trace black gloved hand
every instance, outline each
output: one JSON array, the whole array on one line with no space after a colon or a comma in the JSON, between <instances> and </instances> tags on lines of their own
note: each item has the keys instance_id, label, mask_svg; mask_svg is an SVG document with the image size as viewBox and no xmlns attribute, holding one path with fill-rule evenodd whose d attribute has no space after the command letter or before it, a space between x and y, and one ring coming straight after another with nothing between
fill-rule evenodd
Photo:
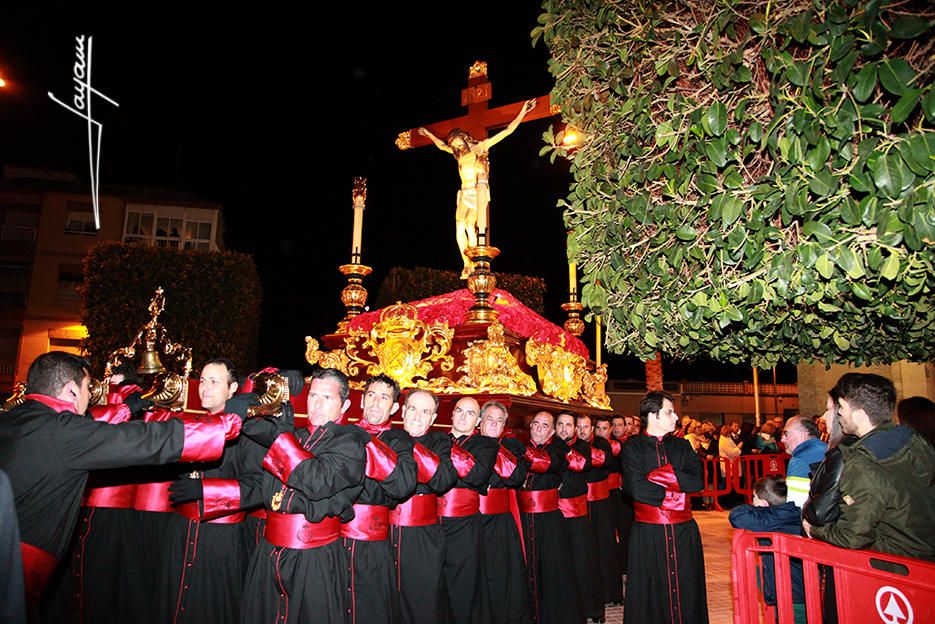
<instances>
[{"instance_id":1,"label":"black gloved hand","mask_svg":"<svg viewBox=\"0 0 935 624\"><path fill-rule=\"evenodd\" d=\"M131 415L131 420L137 420L154 407L154 402L150 400L141 398L141 392L137 391L130 394L124 399L124 404L130 409Z\"/></svg>"},{"instance_id":2,"label":"black gloved hand","mask_svg":"<svg viewBox=\"0 0 935 624\"><path fill-rule=\"evenodd\" d=\"M280 369L277 373L285 379L286 379L289 388L290 396L296 396L300 394L305 382L304 377L300 371L295 369Z\"/></svg>"},{"instance_id":3,"label":"black gloved hand","mask_svg":"<svg viewBox=\"0 0 935 624\"><path fill-rule=\"evenodd\" d=\"M270 447L280 434L294 431L294 411L290 403L284 403L281 408L282 414L278 417L267 416L263 417L247 418L244 422L241 433L255 442L265 447Z\"/></svg>"},{"instance_id":4,"label":"black gloved hand","mask_svg":"<svg viewBox=\"0 0 935 624\"><path fill-rule=\"evenodd\" d=\"M203 483L201 479L196 479L184 478L172 482L169 487L169 500L174 504L180 504L203 499L204 495L203 490Z\"/></svg>"},{"instance_id":5,"label":"black gloved hand","mask_svg":"<svg viewBox=\"0 0 935 624\"><path fill-rule=\"evenodd\" d=\"M226 413L235 414L242 419L247 419L247 409L251 406L260 404L258 397L254 392L236 394L231 398L226 401L223 411Z\"/></svg>"}]
</instances>

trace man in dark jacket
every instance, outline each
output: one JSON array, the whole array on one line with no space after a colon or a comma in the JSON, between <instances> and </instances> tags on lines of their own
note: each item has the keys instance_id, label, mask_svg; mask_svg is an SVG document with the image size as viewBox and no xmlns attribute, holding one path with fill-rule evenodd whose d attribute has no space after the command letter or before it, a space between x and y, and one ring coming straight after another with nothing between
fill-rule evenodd
<instances>
[{"instance_id":1,"label":"man in dark jacket","mask_svg":"<svg viewBox=\"0 0 935 624\"><path fill-rule=\"evenodd\" d=\"M931 529L931 518L935 517L935 452L925 440L911 430L891 423L896 396L892 382L878 375L849 373L841 377L833 390L838 398L838 415L844 432L859 437L851 447L842 447L843 469L839 484L841 496L840 515L836 521L820 527L803 522L806 532L811 536L844 548L877 550L886 553L935 561L935 533Z\"/></svg>"}]
</instances>

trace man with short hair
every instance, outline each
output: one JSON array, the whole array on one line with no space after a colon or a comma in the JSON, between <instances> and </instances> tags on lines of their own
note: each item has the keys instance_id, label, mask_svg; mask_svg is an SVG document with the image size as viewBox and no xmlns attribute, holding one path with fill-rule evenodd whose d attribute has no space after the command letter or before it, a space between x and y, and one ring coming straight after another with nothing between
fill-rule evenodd
<instances>
[{"instance_id":1,"label":"man with short hair","mask_svg":"<svg viewBox=\"0 0 935 624\"><path fill-rule=\"evenodd\" d=\"M27 394L23 403L4 414L0 421L0 470L6 471L12 484L21 536L25 580L28 595L33 602L37 599L57 562L65 552L75 527L81 495L84 490L89 471L149 464L162 464L179 461L211 461L221 456L225 441L238 437L242 423L238 416L225 414L185 423L176 420L163 423L128 422L118 426L97 422L84 417L89 401L90 366L85 359L63 352L51 352L38 356L27 373Z\"/></svg>"},{"instance_id":2,"label":"man with short hair","mask_svg":"<svg viewBox=\"0 0 935 624\"><path fill-rule=\"evenodd\" d=\"M490 622L490 608L484 560L484 550L481 546L482 532L482 520L480 514L480 495L487 493L488 484L496 462L499 445L496 440L480 435L476 430L480 417L480 405L472 397L463 397L456 402L452 414L451 436L452 440L451 458L458 476L457 484L439 500L439 513L446 538L446 555L444 571L450 606L450 621L457 623Z\"/></svg>"},{"instance_id":3,"label":"man with short hair","mask_svg":"<svg viewBox=\"0 0 935 624\"><path fill-rule=\"evenodd\" d=\"M624 621L681 624L708 623L703 554L699 529L692 516L689 494L703 489L702 463L687 441L670 435L675 430L678 419L672 395L654 390L647 394L640 403L640 415L645 423L645 435L631 437L623 447L624 486L634 499L635 520L631 529L628 574Z\"/></svg>"},{"instance_id":4,"label":"man with short hair","mask_svg":"<svg viewBox=\"0 0 935 624\"><path fill-rule=\"evenodd\" d=\"M810 488L811 466L822 461L827 450L827 444L820 440L820 433L815 422L810 419L796 416L789 419L782 430L781 439L791 456L786 472L787 500L801 509L808 497Z\"/></svg>"},{"instance_id":5,"label":"man with short hair","mask_svg":"<svg viewBox=\"0 0 935 624\"><path fill-rule=\"evenodd\" d=\"M622 444L612 433L613 428L611 418L607 416L600 416L596 418L595 429L596 434L607 441L612 451L607 463L609 496L611 505L615 532L615 552L617 557L618 567L622 578L626 579L627 553L627 541L632 521L632 504L624 500L622 472L622 460L621 456Z\"/></svg>"},{"instance_id":6,"label":"man with short hair","mask_svg":"<svg viewBox=\"0 0 935 624\"><path fill-rule=\"evenodd\" d=\"M354 520L342 523L341 531L350 571L350 623L395 624L400 618L398 579L389 540L390 508L408 499L416 488L416 464L413 458L413 445L410 435L404 430L391 428L390 416L398 410L399 385L394 379L384 374L379 374L366 381L361 400L363 418L356 424L372 437L367 446L369 469L365 477L363 490L353 504Z\"/></svg>"},{"instance_id":7,"label":"man with short hair","mask_svg":"<svg viewBox=\"0 0 935 624\"><path fill-rule=\"evenodd\" d=\"M417 484L415 493L390 512L392 545L397 557L401 620L405 624L430 624L444 621L449 617L443 570L445 555L445 535L438 521L437 495L446 492L458 479L451 461L451 438L443 432L429 430L437 417L438 399L434 394L426 390L415 389L407 394L402 414L403 428L413 439L413 453L417 466Z\"/></svg>"},{"instance_id":8,"label":"man with short hair","mask_svg":"<svg viewBox=\"0 0 935 624\"><path fill-rule=\"evenodd\" d=\"M514 490L522 485L527 474L527 466L522 460L526 449L519 440L502 436L509 416L506 406L498 401L488 401L482 406L479 430L482 435L498 441L499 447L495 464L488 485L487 493L480 496L480 511L483 524L483 543L491 620L495 624L525 624L529 618L529 600L526 565L518 525L512 513L516 506Z\"/></svg>"},{"instance_id":9,"label":"man with short hair","mask_svg":"<svg viewBox=\"0 0 935 624\"><path fill-rule=\"evenodd\" d=\"M822 526L812 526L803 519L803 525L809 535L840 547L855 549L869 549L891 554L935 561L935 534L930 526L935 514L935 452L927 441L911 430L893 423L892 418L896 397L895 388L890 380L875 374L848 373L841 377L833 389L838 398L838 416L844 433L858 436L858 440L850 446L840 445L843 467L838 487L841 495L840 516L834 521Z\"/></svg>"},{"instance_id":10,"label":"man with short hair","mask_svg":"<svg viewBox=\"0 0 935 624\"><path fill-rule=\"evenodd\" d=\"M366 447L372 437L359 427L342 424L344 414L350 406L348 379L337 369L319 368L311 374L307 396L308 427L277 434L263 459L264 473L253 475L253 482L243 490L253 493L267 510L267 521L263 538L255 549L244 584L246 598L241 609L241 623L274 622L289 624L312 621L348 621L350 607L348 561L340 540L342 522L350 521L354 516L353 504L362 490L368 464Z\"/></svg>"},{"instance_id":11,"label":"man with short hair","mask_svg":"<svg viewBox=\"0 0 935 624\"><path fill-rule=\"evenodd\" d=\"M614 415L611 420L612 430L612 434L615 439L622 443L629 437L628 425L625 416Z\"/></svg>"}]
</instances>

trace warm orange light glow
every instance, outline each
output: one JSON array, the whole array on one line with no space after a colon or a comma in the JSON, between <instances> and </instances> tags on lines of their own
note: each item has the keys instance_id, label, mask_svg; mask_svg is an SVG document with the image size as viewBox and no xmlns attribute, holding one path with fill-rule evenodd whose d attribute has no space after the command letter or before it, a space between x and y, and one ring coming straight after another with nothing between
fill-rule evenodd
<instances>
[{"instance_id":1,"label":"warm orange light glow","mask_svg":"<svg viewBox=\"0 0 935 624\"><path fill-rule=\"evenodd\" d=\"M3 88L7 86L7 84L5 80L1 78L0 79L0 88Z\"/></svg>"},{"instance_id":2,"label":"warm orange light glow","mask_svg":"<svg viewBox=\"0 0 935 624\"><path fill-rule=\"evenodd\" d=\"M568 126L563 134L562 143L563 147L574 147L578 145L580 141L580 137L578 131L572 127Z\"/></svg>"}]
</instances>

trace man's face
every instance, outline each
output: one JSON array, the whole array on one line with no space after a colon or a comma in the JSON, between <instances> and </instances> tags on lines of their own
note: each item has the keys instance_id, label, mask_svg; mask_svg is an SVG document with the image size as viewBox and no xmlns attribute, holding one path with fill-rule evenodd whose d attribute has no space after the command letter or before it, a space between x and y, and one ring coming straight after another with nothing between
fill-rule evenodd
<instances>
[{"instance_id":1,"label":"man's face","mask_svg":"<svg viewBox=\"0 0 935 624\"><path fill-rule=\"evenodd\" d=\"M609 439L611 434L611 424L607 421L598 421L595 425L594 429L597 436L599 436L605 439Z\"/></svg>"},{"instance_id":2,"label":"man's face","mask_svg":"<svg viewBox=\"0 0 935 624\"><path fill-rule=\"evenodd\" d=\"M68 381L61 389L59 393L55 398L72 404L75 414L84 415L87 410L90 399L90 376L86 370L80 384L72 380Z\"/></svg>"},{"instance_id":3,"label":"man's face","mask_svg":"<svg viewBox=\"0 0 935 624\"><path fill-rule=\"evenodd\" d=\"M538 412L530 424L530 438L537 444L544 444L550 437L554 430L553 424L554 422L552 415L546 412Z\"/></svg>"},{"instance_id":4,"label":"man's face","mask_svg":"<svg viewBox=\"0 0 935 624\"><path fill-rule=\"evenodd\" d=\"M663 398L662 406L656 417L656 423L659 429L664 433L669 433L675 430L678 422L678 416L674 409L674 405L669 399Z\"/></svg>"},{"instance_id":5,"label":"man's face","mask_svg":"<svg viewBox=\"0 0 935 624\"><path fill-rule=\"evenodd\" d=\"M562 414L557 417L555 425L555 431L557 436L564 441L573 441L577 434L573 417L567 414Z\"/></svg>"},{"instance_id":6,"label":"man's face","mask_svg":"<svg viewBox=\"0 0 935 624\"><path fill-rule=\"evenodd\" d=\"M796 419L790 419L785 425L781 435L781 440L790 454L806 439L804 430L799 424Z\"/></svg>"},{"instance_id":7,"label":"man's face","mask_svg":"<svg viewBox=\"0 0 935 624\"><path fill-rule=\"evenodd\" d=\"M490 406L486 411L480 421L480 432L483 436L493 438L500 438L504 430L507 419L506 413L501 408L494 406Z\"/></svg>"},{"instance_id":8,"label":"man's face","mask_svg":"<svg viewBox=\"0 0 935 624\"><path fill-rule=\"evenodd\" d=\"M735 422L731 423L731 432L735 434L740 432L740 427L739 423Z\"/></svg>"},{"instance_id":9,"label":"man's face","mask_svg":"<svg viewBox=\"0 0 935 624\"><path fill-rule=\"evenodd\" d=\"M350 404L349 400L341 401L340 386L337 381L327 378L317 378L312 380L308 390L308 422L314 426L320 426L338 420L342 414L346 411Z\"/></svg>"},{"instance_id":10,"label":"man's face","mask_svg":"<svg viewBox=\"0 0 935 624\"><path fill-rule=\"evenodd\" d=\"M576 422L577 436L581 439L586 441L591 439L593 432L593 426L589 418L578 418Z\"/></svg>"},{"instance_id":11,"label":"man's face","mask_svg":"<svg viewBox=\"0 0 935 624\"><path fill-rule=\"evenodd\" d=\"M840 421L841 428L844 433L854 435L858 435L858 431L857 420L858 412L862 412L862 410L852 408L846 399L840 398L838 401L838 406L837 415Z\"/></svg>"},{"instance_id":12,"label":"man's face","mask_svg":"<svg viewBox=\"0 0 935 624\"><path fill-rule=\"evenodd\" d=\"M642 420L638 417L628 417L627 420L629 427L629 435L638 435L642 428Z\"/></svg>"},{"instance_id":13,"label":"man's face","mask_svg":"<svg viewBox=\"0 0 935 624\"><path fill-rule=\"evenodd\" d=\"M468 435L473 434L479 418L479 404L472 398L468 397L464 397L456 403L452 413L452 422L451 433L457 436Z\"/></svg>"},{"instance_id":14,"label":"man's face","mask_svg":"<svg viewBox=\"0 0 935 624\"><path fill-rule=\"evenodd\" d=\"M229 384L229 372L226 366L220 363L212 363L206 365L202 370L199 382L199 396L203 409L212 414L220 412L223 408L227 400L233 397L238 386L236 382Z\"/></svg>"},{"instance_id":15,"label":"man's face","mask_svg":"<svg viewBox=\"0 0 935 624\"><path fill-rule=\"evenodd\" d=\"M612 421L612 431L614 436L619 439L622 439L628 435L628 429L626 419L618 417L614 417Z\"/></svg>"},{"instance_id":16,"label":"man's face","mask_svg":"<svg viewBox=\"0 0 935 624\"><path fill-rule=\"evenodd\" d=\"M437 415L434 398L423 392L417 392L408 396L402 413L403 425L404 430L415 438L423 436L428 430L434 422Z\"/></svg>"},{"instance_id":17,"label":"man's face","mask_svg":"<svg viewBox=\"0 0 935 624\"><path fill-rule=\"evenodd\" d=\"M395 391L389 384L377 381L370 384L367 388L363 396L361 405L364 419L369 423L375 425L380 425L387 421L391 415L397 411L398 405L393 396Z\"/></svg>"}]
</instances>

